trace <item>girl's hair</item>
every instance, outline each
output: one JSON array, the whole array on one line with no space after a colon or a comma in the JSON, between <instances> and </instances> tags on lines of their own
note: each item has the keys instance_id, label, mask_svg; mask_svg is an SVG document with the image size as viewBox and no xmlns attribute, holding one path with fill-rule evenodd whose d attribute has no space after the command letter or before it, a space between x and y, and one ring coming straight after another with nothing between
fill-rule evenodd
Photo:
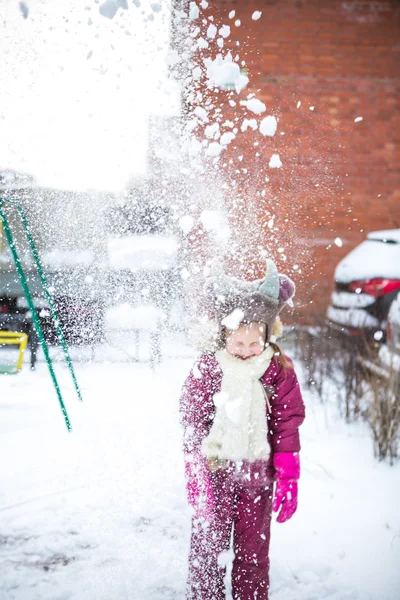
<instances>
[{"instance_id":1,"label":"girl's hair","mask_svg":"<svg viewBox=\"0 0 400 600\"><path fill-rule=\"evenodd\" d=\"M285 355L283 354L279 345L275 343L269 342L274 351L275 356L277 360L282 366L283 368L287 369L291 369L292 365L287 359ZM226 327L222 325L219 337L216 341L216 349L221 349L225 347L226 343ZM268 325L266 328L266 340L268 336Z\"/></svg>"},{"instance_id":2,"label":"girl's hair","mask_svg":"<svg viewBox=\"0 0 400 600\"><path fill-rule=\"evenodd\" d=\"M288 361L286 357L282 352L279 345L275 343L270 342L271 347L275 350L275 355L279 363L286 369L290 369L292 368L292 364Z\"/></svg>"}]
</instances>

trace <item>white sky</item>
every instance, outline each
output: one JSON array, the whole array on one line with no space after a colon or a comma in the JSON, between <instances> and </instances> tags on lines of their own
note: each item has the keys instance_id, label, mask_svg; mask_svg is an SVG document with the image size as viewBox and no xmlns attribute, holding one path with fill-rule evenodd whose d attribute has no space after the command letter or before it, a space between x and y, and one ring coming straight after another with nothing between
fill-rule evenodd
<instances>
[{"instance_id":1,"label":"white sky","mask_svg":"<svg viewBox=\"0 0 400 600\"><path fill-rule=\"evenodd\" d=\"M178 109L177 89L167 81L166 56L169 38L169 0L161 0L163 11L153 13L150 0L143 0L140 10L129 0L127 10L119 9L112 21L100 15L99 4L92 0L24 0L29 10L28 18L24 19L17 0L0 0L0 168L15 168L35 175L41 184L60 188L114 190L121 189L132 175L145 172L146 166L147 136L147 118L152 114L171 114Z\"/></svg>"}]
</instances>

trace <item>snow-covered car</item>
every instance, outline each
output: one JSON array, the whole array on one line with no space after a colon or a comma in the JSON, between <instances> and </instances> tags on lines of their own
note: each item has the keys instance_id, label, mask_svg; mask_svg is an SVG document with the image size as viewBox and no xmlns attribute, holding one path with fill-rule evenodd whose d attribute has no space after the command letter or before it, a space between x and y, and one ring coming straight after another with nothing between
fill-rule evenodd
<instances>
[{"instance_id":1,"label":"snow-covered car","mask_svg":"<svg viewBox=\"0 0 400 600\"><path fill-rule=\"evenodd\" d=\"M380 362L389 374L394 371L400 377L400 292L392 303L389 311L387 320L386 341L379 350L379 356Z\"/></svg>"},{"instance_id":2,"label":"snow-covered car","mask_svg":"<svg viewBox=\"0 0 400 600\"><path fill-rule=\"evenodd\" d=\"M46 279L56 307L62 329L68 343L73 344L91 344L99 342L103 338L104 315L104 299L103 286L98 270L91 269L91 265L79 263L80 253L75 253L61 266L56 266L55 260L56 252L41 255L42 262L46 275ZM17 314L21 319L21 325L25 331L30 322L30 314L27 302L15 270L7 269L2 269L0 260L0 327L8 328L8 322L14 322ZM26 273L35 306L47 341L52 344L58 343L58 339L47 302L44 296L39 276L33 269L28 269ZM62 252L57 254L64 260L67 253Z\"/></svg>"},{"instance_id":3,"label":"snow-covered car","mask_svg":"<svg viewBox=\"0 0 400 600\"><path fill-rule=\"evenodd\" d=\"M127 201L124 205L111 208L109 212L109 221L110 229L107 239L107 255L109 270L108 288L111 307L127 304L132 307L145 306L152 306L165 312L168 320L174 303L177 297L180 283L179 268L179 254L180 244L174 227L171 208L160 203L148 201L137 202Z\"/></svg>"},{"instance_id":4,"label":"snow-covered car","mask_svg":"<svg viewBox=\"0 0 400 600\"><path fill-rule=\"evenodd\" d=\"M387 317L392 303L400 289L400 229L370 232L365 240L340 261L336 268L334 276L335 286L327 313L328 322L334 328L351 335L364 335L378 341L385 340Z\"/></svg>"},{"instance_id":5,"label":"snow-covered car","mask_svg":"<svg viewBox=\"0 0 400 600\"><path fill-rule=\"evenodd\" d=\"M30 186L34 185L35 181L34 177L29 174L7 169L9 170L0 170L0 191L6 191L11 189L13 190Z\"/></svg>"},{"instance_id":6,"label":"snow-covered car","mask_svg":"<svg viewBox=\"0 0 400 600\"><path fill-rule=\"evenodd\" d=\"M26 213L32 235L36 244L50 291L57 309L63 332L69 344L92 344L103 339L104 331L104 316L105 280L109 274L101 264L103 229L101 220L94 210L97 203L105 202L105 195L85 193L43 188L36 185L32 177L13 171L0 171L0 189L7 199L21 203ZM5 236L0 232L0 328L20 327L22 331L31 332L31 319L28 307ZM6 211L21 261L46 339L50 343L58 343L58 339L35 265L23 231L16 217L15 210L7 206Z\"/></svg>"}]
</instances>

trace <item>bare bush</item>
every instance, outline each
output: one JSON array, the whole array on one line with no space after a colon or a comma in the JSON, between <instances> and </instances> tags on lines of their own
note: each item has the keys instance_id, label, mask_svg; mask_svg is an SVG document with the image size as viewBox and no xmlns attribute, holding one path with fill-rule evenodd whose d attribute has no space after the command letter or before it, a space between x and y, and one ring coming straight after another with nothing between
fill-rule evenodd
<instances>
[{"instance_id":1,"label":"bare bush","mask_svg":"<svg viewBox=\"0 0 400 600\"><path fill-rule=\"evenodd\" d=\"M361 388L363 380L363 370L359 358L359 347L352 338L348 338L326 325L303 329L298 336L296 348L297 357L302 361L308 373L306 385L316 391L323 403L327 390L327 385L332 390L332 384L336 388L339 410L347 421L352 421L359 416L361 409L359 400L361 396Z\"/></svg>"},{"instance_id":2,"label":"bare bush","mask_svg":"<svg viewBox=\"0 0 400 600\"><path fill-rule=\"evenodd\" d=\"M400 378L399 374L395 369L392 361L387 374L371 371L367 376L370 395L370 401L368 409L365 416L373 434L374 448L374 454L380 460L388 459L392 465L399 456L400 414Z\"/></svg>"},{"instance_id":3,"label":"bare bush","mask_svg":"<svg viewBox=\"0 0 400 600\"><path fill-rule=\"evenodd\" d=\"M318 327L300 329L296 332L295 355L304 365L308 373L305 384L317 392L322 403L328 393L335 389L340 413L348 423L361 418L367 422L373 434L375 456L380 460L389 459L391 464L398 458L400 429L400 376L393 363L385 369L380 366L378 351L379 345L364 336L352 338L323 325Z\"/></svg>"}]
</instances>

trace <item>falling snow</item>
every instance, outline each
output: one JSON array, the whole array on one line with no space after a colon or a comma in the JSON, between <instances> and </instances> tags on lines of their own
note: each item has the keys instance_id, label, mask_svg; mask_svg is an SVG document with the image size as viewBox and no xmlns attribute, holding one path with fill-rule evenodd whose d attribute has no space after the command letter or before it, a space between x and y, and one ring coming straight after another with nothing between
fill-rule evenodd
<instances>
[{"instance_id":1,"label":"falling snow","mask_svg":"<svg viewBox=\"0 0 400 600\"><path fill-rule=\"evenodd\" d=\"M224 57L220 54L213 60L209 59L206 61L207 71L207 75L210 82L216 86L224 86L228 84L235 86L236 91L239 91L247 86L248 78L241 73L239 65L235 62L233 60L231 53L229 53Z\"/></svg>"},{"instance_id":2,"label":"falling snow","mask_svg":"<svg viewBox=\"0 0 400 600\"><path fill-rule=\"evenodd\" d=\"M230 36L230 32L231 32L230 28L228 25L224 25L220 28L219 33L223 38L227 38Z\"/></svg>"},{"instance_id":3,"label":"falling snow","mask_svg":"<svg viewBox=\"0 0 400 600\"><path fill-rule=\"evenodd\" d=\"M261 114L266 111L266 106L263 102L256 98L252 98L252 99L246 101L242 101L241 104L245 106L248 110L258 115Z\"/></svg>"},{"instance_id":4,"label":"falling snow","mask_svg":"<svg viewBox=\"0 0 400 600\"><path fill-rule=\"evenodd\" d=\"M272 168L280 168L282 165L282 163L278 154L273 154L270 159L269 163L269 167Z\"/></svg>"},{"instance_id":5,"label":"falling snow","mask_svg":"<svg viewBox=\"0 0 400 600\"><path fill-rule=\"evenodd\" d=\"M274 136L277 130L277 122L276 117L270 115L265 118L261 121L260 126L259 128L261 133L265 136L269 136L270 137Z\"/></svg>"},{"instance_id":6,"label":"falling snow","mask_svg":"<svg viewBox=\"0 0 400 600\"><path fill-rule=\"evenodd\" d=\"M291 175L292 159L283 167L280 155L292 157L302 140L293 137L293 114L303 132L317 126L323 106L299 112L302 102L291 96L289 110L257 86L257 77L235 30L205 11L212 3L194 0L170 16L169 3L122 0L76 1L64 12L63 3L39 2L16 2L2 41L15 64L5 67L2 112L3 161L27 166L57 200L49 203L46 194L30 206L33 226L53 294L64 285L69 294L76 294L75 271L87 298L93 299L101 288L105 296L101 343L71 347L86 402L75 406L58 346L50 346L73 419L74 431L67 440L61 431L61 418L41 352L35 374L25 366L19 375L1 380L0 456L12 456L12 461L3 461L1 506L4 516L0 542L0 596L12 600L48 598L79 600L138 598L148 600L184 597L191 515L186 499L177 401L183 381L196 357L191 333L196 319L205 324L201 299L214 257L227 257L227 263L247 269L246 240L259 264L272 253L298 278L303 273L304 231L298 234L299 250L278 236L291 233L292 223L275 199ZM399 584L398 502L393 490L400 486L400 469L373 462L368 434L359 424L343 424L337 413L337 390L328 390L323 406L309 389L309 375L297 359L294 364L303 386L309 418L304 427L301 490L298 513L284 530L273 524L271 593L274 599L395 600ZM338 272L375 278L375 252L364 245L355 256L353 267L342 263ZM330 229L320 246L330 254L349 242ZM324 181L314 182L312 166L305 174L311 201L317 204ZM273 24L266 12L260 26L244 21L247 39L252 43L252 30L267 31ZM221 324L236 330L245 315L237 308ZM218 555L218 563L231 569L235 554L232 549ZM371 315L375 340L381 342L385 334ZM263 213L259 223L252 207L262 197ZM291 209L296 216L303 189L293 196ZM9 268L11 256L1 249L0 266ZM231 404L230 419L237 421L239 401ZM236 28L242 25L233 9L227 15ZM6 191L13 180L6 175L0 180ZM359 294L353 299L355 310L367 295ZM171 22L179 40L171 45ZM263 11L255 10L251 21L260 21ZM255 268L246 271L246 279L256 279ZM58 188L82 190L76 197ZM38 305L42 318L48 315L48 306ZM329 315L340 317L341 310L333 307ZM202 371L196 366L193 377L202 379ZM251 85L246 101L239 93ZM387 253L397 244L382 244ZM162 355L155 367L154 350ZM339 303L348 291L334 296ZM309 169L300 152L296 158ZM301 539L304 552L292 540Z\"/></svg>"},{"instance_id":7,"label":"falling snow","mask_svg":"<svg viewBox=\"0 0 400 600\"><path fill-rule=\"evenodd\" d=\"M223 149L223 145L222 147L218 142L213 142L211 143L210 143L205 152L207 156L212 157L218 157L221 153Z\"/></svg>"},{"instance_id":8,"label":"falling snow","mask_svg":"<svg viewBox=\"0 0 400 600\"><path fill-rule=\"evenodd\" d=\"M210 24L207 30L207 36L209 39L213 39L216 37L217 33L217 29L215 25L211 24Z\"/></svg>"},{"instance_id":9,"label":"falling snow","mask_svg":"<svg viewBox=\"0 0 400 600\"><path fill-rule=\"evenodd\" d=\"M257 123L256 119L244 119L241 125L241 131L243 131L243 132L250 128L251 129L254 131L256 131L258 127L258 123Z\"/></svg>"},{"instance_id":10,"label":"falling snow","mask_svg":"<svg viewBox=\"0 0 400 600\"><path fill-rule=\"evenodd\" d=\"M198 6L195 2L191 2L190 5L190 11L189 16L190 14L190 19L194 20L198 18L200 13L199 7Z\"/></svg>"}]
</instances>

